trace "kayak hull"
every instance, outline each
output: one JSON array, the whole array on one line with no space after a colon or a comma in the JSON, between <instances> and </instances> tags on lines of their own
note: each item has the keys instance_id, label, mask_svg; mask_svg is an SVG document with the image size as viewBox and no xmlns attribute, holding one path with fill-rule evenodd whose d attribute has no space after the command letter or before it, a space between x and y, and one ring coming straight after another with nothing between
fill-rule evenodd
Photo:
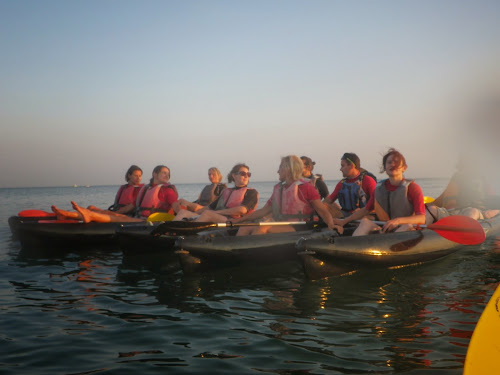
<instances>
[{"instance_id":1,"label":"kayak hull","mask_svg":"<svg viewBox=\"0 0 500 375\"><path fill-rule=\"evenodd\" d=\"M303 238L297 244L299 256L307 276L312 279L317 279L352 271L366 266L375 267L397 267L427 262L441 258L460 249L462 245L444 238L437 233L429 229L383 234L375 234L355 237L343 236L321 239ZM495 218L481 222L487 236L500 232L500 217Z\"/></svg>"},{"instance_id":2,"label":"kayak hull","mask_svg":"<svg viewBox=\"0 0 500 375\"><path fill-rule=\"evenodd\" d=\"M42 220L36 221L24 219L18 222L17 229L17 235L23 248L35 249L38 248L70 249L86 247L93 245L116 245L117 243L115 232L122 223L86 223L75 221Z\"/></svg>"},{"instance_id":3,"label":"kayak hull","mask_svg":"<svg viewBox=\"0 0 500 375\"><path fill-rule=\"evenodd\" d=\"M156 223L148 223L146 224L136 225L122 224L116 231L116 235L118 243L124 254L130 255L134 255L150 253L154 253L159 254L167 252L173 253L177 236L168 236L166 235L154 236L150 233L160 224Z\"/></svg>"},{"instance_id":4,"label":"kayak hull","mask_svg":"<svg viewBox=\"0 0 500 375\"><path fill-rule=\"evenodd\" d=\"M176 246L181 266L185 273L190 273L218 267L224 267L244 265L273 264L290 261L297 261L297 251L295 247L296 241L304 236L319 237L326 237L331 236L332 232L327 230L319 231L310 230L286 233L278 233L250 236L235 236L234 231L222 230L214 230L199 234L195 236L182 236L178 238Z\"/></svg>"}]
</instances>

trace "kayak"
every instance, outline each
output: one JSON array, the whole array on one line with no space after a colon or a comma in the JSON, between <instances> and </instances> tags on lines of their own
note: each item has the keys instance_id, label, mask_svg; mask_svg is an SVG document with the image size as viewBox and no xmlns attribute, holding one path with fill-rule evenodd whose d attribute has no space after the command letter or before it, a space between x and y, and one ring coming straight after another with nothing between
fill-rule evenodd
<instances>
[{"instance_id":1,"label":"kayak","mask_svg":"<svg viewBox=\"0 0 500 375\"><path fill-rule=\"evenodd\" d=\"M461 243L447 239L433 230L427 229L423 229L405 232L380 234L373 234L355 237L349 236L331 236L327 238L318 239L305 237L298 241L297 246L304 271L309 278L314 279L337 275L356 270L364 266L377 267L394 267L422 263L441 258L460 249ZM487 237L500 231L500 215L490 219L479 222ZM448 218L458 218L458 216L451 216Z\"/></svg>"},{"instance_id":2,"label":"kayak","mask_svg":"<svg viewBox=\"0 0 500 375\"><path fill-rule=\"evenodd\" d=\"M79 248L91 245L106 245L117 244L115 232L123 223L84 223L80 221L72 220L58 220L54 219L46 220L23 219L17 221L16 232L23 248L67 248L72 249L76 247Z\"/></svg>"},{"instance_id":3,"label":"kayak","mask_svg":"<svg viewBox=\"0 0 500 375\"><path fill-rule=\"evenodd\" d=\"M174 246L178 236L168 235L163 235L153 236L152 231L156 229L160 223L149 222L145 224L141 223L131 224L123 224L118 227L116 231L116 236L118 243L124 254L133 255L137 254L174 252Z\"/></svg>"},{"instance_id":4,"label":"kayak","mask_svg":"<svg viewBox=\"0 0 500 375\"><path fill-rule=\"evenodd\" d=\"M20 222L35 222L41 220L56 220L56 214L49 212L40 210L36 210L30 209L32 210L24 210L19 212L18 215L9 217L8 222L12 234L16 239L18 236L18 230Z\"/></svg>"},{"instance_id":5,"label":"kayak","mask_svg":"<svg viewBox=\"0 0 500 375\"><path fill-rule=\"evenodd\" d=\"M298 261L297 252L295 244L299 239L305 236L312 238L328 238L332 236L332 232L325 228L321 229L314 229L283 233L274 233L262 235L246 236L236 236L237 228L219 229L201 232L196 235L184 236L179 236L175 245L183 272L190 273L216 267L223 267L244 265L269 264L275 264L290 261Z\"/></svg>"}]
</instances>

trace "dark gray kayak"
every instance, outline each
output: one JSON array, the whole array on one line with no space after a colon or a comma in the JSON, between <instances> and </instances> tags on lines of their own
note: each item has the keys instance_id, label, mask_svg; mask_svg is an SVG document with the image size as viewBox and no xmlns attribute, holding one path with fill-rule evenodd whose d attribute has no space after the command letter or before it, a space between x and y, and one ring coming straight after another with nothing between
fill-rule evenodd
<instances>
[{"instance_id":1,"label":"dark gray kayak","mask_svg":"<svg viewBox=\"0 0 500 375\"><path fill-rule=\"evenodd\" d=\"M183 271L187 273L216 267L279 263L294 260L298 261L297 251L294 244L304 236L311 238L328 238L335 234L327 229L318 229L293 232L248 236L235 236L236 230L219 229L205 232L192 236L182 236L178 238L176 246Z\"/></svg>"},{"instance_id":2,"label":"dark gray kayak","mask_svg":"<svg viewBox=\"0 0 500 375\"><path fill-rule=\"evenodd\" d=\"M352 271L364 266L377 267L393 267L420 263L438 259L456 251L465 245L446 239L431 229L425 229L416 231L382 234L374 234L356 237L344 236L339 236L320 239L307 237L300 239L297 243L297 248L306 273L309 278L316 279ZM480 221L481 225L487 236L491 236L500 231L500 215L488 220Z\"/></svg>"}]
</instances>

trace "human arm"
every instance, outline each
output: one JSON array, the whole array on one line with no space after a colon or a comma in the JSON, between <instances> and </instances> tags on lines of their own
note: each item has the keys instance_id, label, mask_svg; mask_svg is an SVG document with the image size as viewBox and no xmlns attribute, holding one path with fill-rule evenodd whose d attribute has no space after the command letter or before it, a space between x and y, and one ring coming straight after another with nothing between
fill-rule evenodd
<instances>
[{"instance_id":1,"label":"human arm","mask_svg":"<svg viewBox=\"0 0 500 375\"><path fill-rule=\"evenodd\" d=\"M316 200L314 200L310 202L312 207L314 208L314 209L327 225L330 230L336 230L340 233L344 232L343 231L343 228L339 225L336 224L333 219L325 205L322 203L320 199Z\"/></svg>"}]
</instances>

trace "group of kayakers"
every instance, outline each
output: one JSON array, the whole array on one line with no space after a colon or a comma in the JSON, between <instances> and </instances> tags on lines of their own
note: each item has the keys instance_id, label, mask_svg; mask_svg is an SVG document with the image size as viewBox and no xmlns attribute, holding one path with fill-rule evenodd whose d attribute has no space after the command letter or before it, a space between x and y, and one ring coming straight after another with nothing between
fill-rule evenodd
<instances>
[{"instance_id":1,"label":"group of kayakers","mask_svg":"<svg viewBox=\"0 0 500 375\"><path fill-rule=\"evenodd\" d=\"M342 232L343 226L352 221L361 221L353 235L362 235L377 231L387 232L412 230L416 226L434 222L442 217L455 214L466 215L477 219L488 218L497 214L498 210L486 210L484 203L487 196L493 194L482 177L472 170L464 160L459 166L459 170L441 196L433 202L426 205L421 187L415 181L405 179L404 174L408 167L404 156L396 149L390 148L382 158L381 173L385 172L388 178L377 183L374 175L361 168L359 157L353 153L344 153L339 163L343 177L330 195L321 176L312 174L314 163L309 157L289 155L282 158L278 168L279 182L274 187L272 195L263 207L257 211L259 193L248 186L251 175L247 164L239 163L232 168L227 177L228 183L235 183L231 188L222 183L221 172L215 166L208 170L210 184L204 187L198 199L192 203L179 197L177 190L170 182L170 169L162 164L154 168L149 184L141 185L142 170L133 164L126 173L127 183L119 188L113 205L107 211L91 206L84 208L72 202L75 212L51 207L59 217L79 219L85 222L126 222L146 220L151 214L159 212L170 213L173 220L184 220L216 223L230 221L234 223L262 221L257 227L247 226L240 228L239 235L294 231L294 227L286 222L304 221L322 219L328 228ZM272 220L284 225L264 225ZM374 219L384 221L383 225L376 224Z\"/></svg>"}]
</instances>

